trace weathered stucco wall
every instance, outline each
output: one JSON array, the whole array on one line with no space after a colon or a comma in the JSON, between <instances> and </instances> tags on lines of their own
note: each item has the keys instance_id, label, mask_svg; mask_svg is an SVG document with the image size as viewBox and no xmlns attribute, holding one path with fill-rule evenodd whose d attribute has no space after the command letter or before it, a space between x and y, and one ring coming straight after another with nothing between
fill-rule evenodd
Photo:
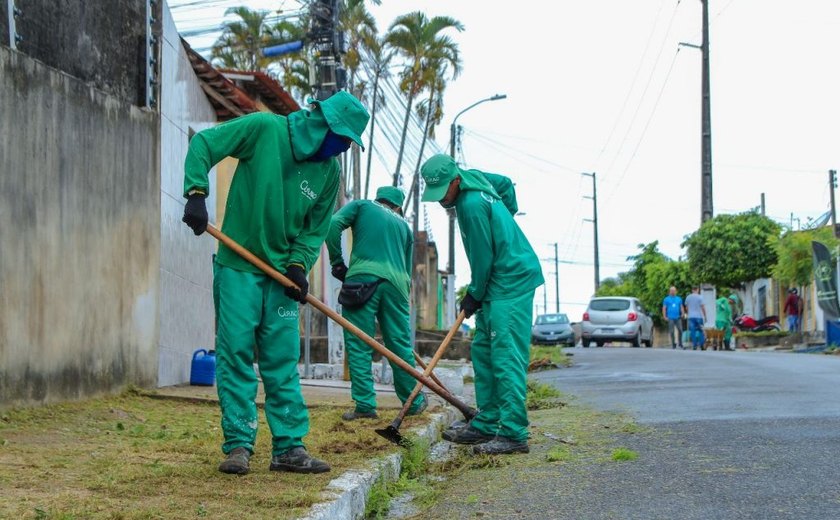
<instances>
[{"instance_id":1,"label":"weathered stucco wall","mask_svg":"<svg viewBox=\"0 0 840 520\"><path fill-rule=\"evenodd\" d=\"M119 389L127 384L154 385L157 373L158 304L160 241L159 117L125 103L19 53L0 46L0 407L52 402Z\"/></svg>"},{"instance_id":2,"label":"weathered stucco wall","mask_svg":"<svg viewBox=\"0 0 840 520\"><path fill-rule=\"evenodd\" d=\"M125 101L142 106L144 102L145 76L146 0L15 0L16 5L21 13L16 22L16 29L23 39L18 45L18 50L50 66L63 71ZM5 46L9 43L6 35L2 41ZM7 2L3 0L3 13Z\"/></svg>"},{"instance_id":3,"label":"weathered stucco wall","mask_svg":"<svg viewBox=\"0 0 840 520\"><path fill-rule=\"evenodd\" d=\"M183 47L168 8L164 6L161 54L161 201L160 310L159 366L158 386L166 386L189 381L192 354L197 348L214 349L214 312L212 294L212 256L217 247L215 240L208 234L198 237L181 221L184 207L183 189L184 165L190 134L214 125L216 120L215 112L200 87ZM207 204L210 223L215 221L216 197L212 189ZM209 185L216 186L215 174L211 172Z\"/></svg>"}]
</instances>

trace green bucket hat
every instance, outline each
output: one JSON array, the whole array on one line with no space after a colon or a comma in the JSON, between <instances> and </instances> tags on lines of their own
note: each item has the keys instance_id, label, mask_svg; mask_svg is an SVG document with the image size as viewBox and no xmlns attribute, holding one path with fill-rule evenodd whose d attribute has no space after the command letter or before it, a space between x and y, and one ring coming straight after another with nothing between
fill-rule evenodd
<instances>
[{"instance_id":1,"label":"green bucket hat","mask_svg":"<svg viewBox=\"0 0 840 520\"><path fill-rule=\"evenodd\" d=\"M339 91L325 100L308 99L308 102L319 107L325 118L330 128L334 133L351 139L364 150L361 135L364 131L370 118L369 114L360 101L346 91Z\"/></svg>"},{"instance_id":2,"label":"green bucket hat","mask_svg":"<svg viewBox=\"0 0 840 520\"><path fill-rule=\"evenodd\" d=\"M451 182L460 174L460 169L452 158L443 154L437 154L428 159L421 168L421 173L426 185L421 200L425 202L438 202L444 198Z\"/></svg>"},{"instance_id":3,"label":"green bucket hat","mask_svg":"<svg viewBox=\"0 0 840 520\"><path fill-rule=\"evenodd\" d=\"M405 195L401 188L391 186L383 186L377 189L375 200L385 200L394 205L400 207L403 205L405 199Z\"/></svg>"}]
</instances>

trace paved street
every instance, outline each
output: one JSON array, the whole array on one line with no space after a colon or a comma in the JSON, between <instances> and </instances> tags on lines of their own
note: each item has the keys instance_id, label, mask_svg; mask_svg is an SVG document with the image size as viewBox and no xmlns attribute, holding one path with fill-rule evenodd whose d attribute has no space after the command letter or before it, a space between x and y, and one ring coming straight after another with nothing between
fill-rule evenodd
<instances>
[{"instance_id":1,"label":"paved street","mask_svg":"<svg viewBox=\"0 0 840 520\"><path fill-rule=\"evenodd\" d=\"M640 434L620 436L620 444L639 453L639 459L625 463L589 463L582 467L549 465L545 461L513 473L511 485L495 490L480 509L454 505L457 498L433 512L432 517L471 518L477 513L486 518L632 519L840 519L840 483L837 460L840 453L840 358L817 355L737 352L702 352L623 348L587 349L573 349L575 364L572 368L540 373L534 377L551 384L595 409L630 414L642 426Z\"/></svg>"}]
</instances>

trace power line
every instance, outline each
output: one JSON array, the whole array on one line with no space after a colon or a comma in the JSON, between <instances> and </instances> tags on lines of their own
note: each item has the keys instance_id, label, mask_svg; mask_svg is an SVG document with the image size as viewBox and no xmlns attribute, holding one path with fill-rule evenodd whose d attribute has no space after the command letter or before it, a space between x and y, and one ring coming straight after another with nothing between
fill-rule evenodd
<instances>
[{"instance_id":1,"label":"power line","mask_svg":"<svg viewBox=\"0 0 840 520\"><path fill-rule=\"evenodd\" d=\"M634 111L629 124L620 144L609 165L605 171L609 174L612 170L626 143L633 128L633 126L643 104L649 88L655 75L662 53L665 48L681 0L677 0L674 10L668 23L666 31L649 76L644 87L638 103ZM605 180L603 176L601 181Z\"/></svg>"},{"instance_id":2,"label":"power line","mask_svg":"<svg viewBox=\"0 0 840 520\"><path fill-rule=\"evenodd\" d=\"M671 62L662 85L655 101L653 107L635 147L617 182L613 187L610 194L607 198L608 203L617 191L632 163L635 158L657 109L663 93L666 87L678 55L680 49L678 47Z\"/></svg>"}]
</instances>

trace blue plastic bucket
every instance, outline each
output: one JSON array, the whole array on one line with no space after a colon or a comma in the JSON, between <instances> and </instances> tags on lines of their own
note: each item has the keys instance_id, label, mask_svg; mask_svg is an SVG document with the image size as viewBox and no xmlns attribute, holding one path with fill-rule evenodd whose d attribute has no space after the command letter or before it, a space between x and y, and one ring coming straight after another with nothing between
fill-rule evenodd
<instances>
[{"instance_id":1,"label":"blue plastic bucket","mask_svg":"<svg viewBox=\"0 0 840 520\"><path fill-rule=\"evenodd\" d=\"M194 352L191 365L190 382L191 385L206 386L213 386L215 383L215 373L216 359L214 350L208 351L204 349L199 349Z\"/></svg>"}]
</instances>

